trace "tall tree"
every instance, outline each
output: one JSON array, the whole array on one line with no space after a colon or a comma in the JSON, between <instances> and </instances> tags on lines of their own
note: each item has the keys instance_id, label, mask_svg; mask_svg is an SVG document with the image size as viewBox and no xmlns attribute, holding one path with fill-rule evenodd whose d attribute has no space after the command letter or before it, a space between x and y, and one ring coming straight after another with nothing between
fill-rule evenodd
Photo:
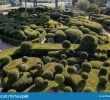
<instances>
[{"instance_id":1,"label":"tall tree","mask_svg":"<svg viewBox=\"0 0 110 100\"><path fill-rule=\"evenodd\" d=\"M27 0L25 0L25 12L27 12Z\"/></svg>"},{"instance_id":2,"label":"tall tree","mask_svg":"<svg viewBox=\"0 0 110 100\"><path fill-rule=\"evenodd\" d=\"M58 0L55 0L55 11L58 11Z\"/></svg>"},{"instance_id":3,"label":"tall tree","mask_svg":"<svg viewBox=\"0 0 110 100\"><path fill-rule=\"evenodd\" d=\"M36 0L34 0L33 3L33 12L35 12L36 4Z\"/></svg>"},{"instance_id":4,"label":"tall tree","mask_svg":"<svg viewBox=\"0 0 110 100\"><path fill-rule=\"evenodd\" d=\"M75 3L79 1L77 0L72 0L72 8L74 8Z\"/></svg>"}]
</instances>

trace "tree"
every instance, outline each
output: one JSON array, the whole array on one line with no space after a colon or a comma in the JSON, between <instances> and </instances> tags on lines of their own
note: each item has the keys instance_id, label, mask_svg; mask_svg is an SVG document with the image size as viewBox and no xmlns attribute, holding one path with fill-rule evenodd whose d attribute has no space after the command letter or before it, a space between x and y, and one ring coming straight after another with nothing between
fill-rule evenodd
<instances>
[{"instance_id":1,"label":"tree","mask_svg":"<svg viewBox=\"0 0 110 100\"><path fill-rule=\"evenodd\" d=\"M77 0L72 0L72 8L74 8L75 3L79 1Z\"/></svg>"},{"instance_id":2,"label":"tree","mask_svg":"<svg viewBox=\"0 0 110 100\"><path fill-rule=\"evenodd\" d=\"M25 0L25 12L27 12L27 0Z\"/></svg>"},{"instance_id":3,"label":"tree","mask_svg":"<svg viewBox=\"0 0 110 100\"><path fill-rule=\"evenodd\" d=\"M33 3L33 12L35 12L36 4L36 0L34 0Z\"/></svg>"},{"instance_id":4,"label":"tree","mask_svg":"<svg viewBox=\"0 0 110 100\"><path fill-rule=\"evenodd\" d=\"M77 1L76 6L78 9L86 11L88 6L89 6L89 1L87 0L78 0L78 3Z\"/></svg>"},{"instance_id":5,"label":"tree","mask_svg":"<svg viewBox=\"0 0 110 100\"><path fill-rule=\"evenodd\" d=\"M58 0L55 0L55 11L58 11Z\"/></svg>"}]
</instances>

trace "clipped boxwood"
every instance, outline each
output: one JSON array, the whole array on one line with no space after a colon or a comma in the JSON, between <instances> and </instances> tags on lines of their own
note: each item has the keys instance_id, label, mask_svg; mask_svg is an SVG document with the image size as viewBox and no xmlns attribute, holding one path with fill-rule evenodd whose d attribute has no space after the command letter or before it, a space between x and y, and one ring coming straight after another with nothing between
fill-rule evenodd
<instances>
[{"instance_id":1,"label":"clipped boxwood","mask_svg":"<svg viewBox=\"0 0 110 100\"><path fill-rule=\"evenodd\" d=\"M67 29L66 31L65 29L66 36L67 34L67 38L71 43L75 43L78 42L83 35L83 34L80 30L76 29Z\"/></svg>"},{"instance_id":2,"label":"clipped boxwood","mask_svg":"<svg viewBox=\"0 0 110 100\"><path fill-rule=\"evenodd\" d=\"M57 30L55 33L55 43L62 43L65 39L66 41L66 37L67 38L65 33L61 30Z\"/></svg>"}]
</instances>

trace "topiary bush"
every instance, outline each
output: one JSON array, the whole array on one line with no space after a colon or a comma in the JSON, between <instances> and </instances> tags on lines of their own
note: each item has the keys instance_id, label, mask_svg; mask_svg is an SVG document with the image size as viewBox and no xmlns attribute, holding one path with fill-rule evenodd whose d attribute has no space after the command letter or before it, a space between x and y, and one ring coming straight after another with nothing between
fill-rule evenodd
<instances>
[{"instance_id":1,"label":"topiary bush","mask_svg":"<svg viewBox=\"0 0 110 100\"><path fill-rule=\"evenodd\" d=\"M78 60L76 58L72 57L67 59L68 65L73 66L73 65L78 63Z\"/></svg>"},{"instance_id":2,"label":"topiary bush","mask_svg":"<svg viewBox=\"0 0 110 100\"><path fill-rule=\"evenodd\" d=\"M107 79L108 78L104 76L100 76L99 79L99 83L102 85L106 85L108 81Z\"/></svg>"},{"instance_id":3,"label":"topiary bush","mask_svg":"<svg viewBox=\"0 0 110 100\"><path fill-rule=\"evenodd\" d=\"M103 66L108 67L110 66L110 61L104 61Z\"/></svg>"},{"instance_id":4,"label":"topiary bush","mask_svg":"<svg viewBox=\"0 0 110 100\"><path fill-rule=\"evenodd\" d=\"M19 71L15 70L15 69L11 70L7 73L7 76L9 80L14 82L18 80L19 78Z\"/></svg>"},{"instance_id":5,"label":"topiary bush","mask_svg":"<svg viewBox=\"0 0 110 100\"><path fill-rule=\"evenodd\" d=\"M76 68L73 66L68 66L67 68L67 72L70 74L75 74L76 72Z\"/></svg>"},{"instance_id":6,"label":"topiary bush","mask_svg":"<svg viewBox=\"0 0 110 100\"><path fill-rule=\"evenodd\" d=\"M94 89L91 87L85 87L83 91L86 92L94 92Z\"/></svg>"},{"instance_id":7,"label":"topiary bush","mask_svg":"<svg viewBox=\"0 0 110 100\"><path fill-rule=\"evenodd\" d=\"M80 56L82 59L87 59L88 57L88 53L86 52L82 52L81 51Z\"/></svg>"},{"instance_id":8,"label":"topiary bush","mask_svg":"<svg viewBox=\"0 0 110 100\"><path fill-rule=\"evenodd\" d=\"M35 69L40 70L42 70L42 66L43 67L41 64L37 64L35 67Z\"/></svg>"},{"instance_id":9,"label":"topiary bush","mask_svg":"<svg viewBox=\"0 0 110 100\"><path fill-rule=\"evenodd\" d=\"M30 42L23 42L20 47L20 50L24 52L26 52L31 51L29 50L33 47L32 46Z\"/></svg>"},{"instance_id":10,"label":"topiary bush","mask_svg":"<svg viewBox=\"0 0 110 100\"><path fill-rule=\"evenodd\" d=\"M43 58L45 64L49 63L50 61L51 63L51 58L48 56Z\"/></svg>"},{"instance_id":11,"label":"topiary bush","mask_svg":"<svg viewBox=\"0 0 110 100\"><path fill-rule=\"evenodd\" d=\"M55 33L55 43L61 43L65 40L67 39L66 34L61 30L57 30Z\"/></svg>"},{"instance_id":12,"label":"topiary bush","mask_svg":"<svg viewBox=\"0 0 110 100\"><path fill-rule=\"evenodd\" d=\"M3 58L3 62L4 64L8 64L12 59L10 56L6 56L8 57Z\"/></svg>"},{"instance_id":13,"label":"topiary bush","mask_svg":"<svg viewBox=\"0 0 110 100\"><path fill-rule=\"evenodd\" d=\"M67 40L66 40L62 42L62 47L66 49L70 48L71 46L71 42Z\"/></svg>"},{"instance_id":14,"label":"topiary bush","mask_svg":"<svg viewBox=\"0 0 110 100\"><path fill-rule=\"evenodd\" d=\"M67 39L72 43L74 43L78 42L83 35L83 34L80 30L76 29L67 29L65 32L67 36Z\"/></svg>"},{"instance_id":15,"label":"topiary bush","mask_svg":"<svg viewBox=\"0 0 110 100\"><path fill-rule=\"evenodd\" d=\"M67 60L63 59L59 62L65 67L68 63Z\"/></svg>"},{"instance_id":16,"label":"topiary bush","mask_svg":"<svg viewBox=\"0 0 110 100\"><path fill-rule=\"evenodd\" d=\"M102 57L101 55L99 59L100 61L104 61L108 60L108 57L106 55L102 55Z\"/></svg>"},{"instance_id":17,"label":"topiary bush","mask_svg":"<svg viewBox=\"0 0 110 100\"><path fill-rule=\"evenodd\" d=\"M44 81L42 77L38 77L36 78L35 78L34 82L35 86L40 88L41 87L43 86Z\"/></svg>"},{"instance_id":18,"label":"topiary bush","mask_svg":"<svg viewBox=\"0 0 110 100\"><path fill-rule=\"evenodd\" d=\"M46 71L45 73L44 71L43 78L45 79L49 79L50 81L53 77L53 73L50 71Z\"/></svg>"},{"instance_id":19,"label":"topiary bush","mask_svg":"<svg viewBox=\"0 0 110 100\"><path fill-rule=\"evenodd\" d=\"M61 64L57 64L55 67L55 72L60 73L62 73L64 69L64 66Z\"/></svg>"},{"instance_id":20,"label":"topiary bush","mask_svg":"<svg viewBox=\"0 0 110 100\"><path fill-rule=\"evenodd\" d=\"M91 71L92 67L91 63L85 62L83 63L82 63L81 67L83 72L85 72L89 73Z\"/></svg>"},{"instance_id":21,"label":"topiary bush","mask_svg":"<svg viewBox=\"0 0 110 100\"><path fill-rule=\"evenodd\" d=\"M73 91L71 87L69 86L67 86L64 88L64 92L72 92Z\"/></svg>"},{"instance_id":22,"label":"topiary bush","mask_svg":"<svg viewBox=\"0 0 110 100\"><path fill-rule=\"evenodd\" d=\"M60 85L64 83L65 79L63 75L61 74L56 74L54 80L54 81Z\"/></svg>"},{"instance_id":23,"label":"topiary bush","mask_svg":"<svg viewBox=\"0 0 110 100\"><path fill-rule=\"evenodd\" d=\"M60 58L62 59L66 59L67 57L67 55L65 54L61 54Z\"/></svg>"},{"instance_id":24,"label":"topiary bush","mask_svg":"<svg viewBox=\"0 0 110 100\"><path fill-rule=\"evenodd\" d=\"M90 52L95 52L96 49L98 45L98 41L97 37L96 37L92 35L84 35L80 42L79 49L83 51Z\"/></svg>"},{"instance_id":25,"label":"topiary bush","mask_svg":"<svg viewBox=\"0 0 110 100\"><path fill-rule=\"evenodd\" d=\"M9 92L18 92L14 89L10 89L10 90L7 91Z\"/></svg>"},{"instance_id":26,"label":"topiary bush","mask_svg":"<svg viewBox=\"0 0 110 100\"><path fill-rule=\"evenodd\" d=\"M28 62L28 58L29 57L25 56L22 58L22 62L27 63Z\"/></svg>"},{"instance_id":27,"label":"topiary bush","mask_svg":"<svg viewBox=\"0 0 110 100\"><path fill-rule=\"evenodd\" d=\"M81 77L85 80L89 79L88 78L88 73L87 72L83 72L81 75Z\"/></svg>"},{"instance_id":28,"label":"topiary bush","mask_svg":"<svg viewBox=\"0 0 110 100\"><path fill-rule=\"evenodd\" d=\"M107 75L107 69L103 67L102 67L99 72L99 74L104 76Z\"/></svg>"},{"instance_id":29,"label":"topiary bush","mask_svg":"<svg viewBox=\"0 0 110 100\"><path fill-rule=\"evenodd\" d=\"M88 28L83 28L81 31L85 34L89 34L90 33L90 29Z\"/></svg>"},{"instance_id":30,"label":"topiary bush","mask_svg":"<svg viewBox=\"0 0 110 100\"><path fill-rule=\"evenodd\" d=\"M20 64L16 67L18 68L20 72L26 72L28 70L29 66L26 64Z\"/></svg>"}]
</instances>

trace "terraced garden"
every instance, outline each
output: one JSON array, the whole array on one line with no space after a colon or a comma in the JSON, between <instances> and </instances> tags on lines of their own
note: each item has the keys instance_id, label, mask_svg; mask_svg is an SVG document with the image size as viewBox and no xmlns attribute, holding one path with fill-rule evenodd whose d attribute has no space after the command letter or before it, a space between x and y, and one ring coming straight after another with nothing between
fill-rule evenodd
<instances>
[{"instance_id":1,"label":"terraced garden","mask_svg":"<svg viewBox=\"0 0 110 100\"><path fill-rule=\"evenodd\" d=\"M67 10L55 12L52 8L48 7L37 7L36 12L37 13L33 13L31 9L28 9L26 14L23 9L19 9L14 12L10 12L8 16L0 16L0 36L2 39L4 41L15 46L14 48L8 49L0 52L0 61L1 65L0 67L2 74L2 91L5 92L109 92L110 90L110 39L109 34L105 31L105 27L100 23L96 19L94 14L91 19L92 20L86 19L86 13L82 11L77 11L81 16L77 17L73 17L73 13L71 10ZM106 24L108 27L108 24L104 22L104 26Z\"/></svg>"}]
</instances>

